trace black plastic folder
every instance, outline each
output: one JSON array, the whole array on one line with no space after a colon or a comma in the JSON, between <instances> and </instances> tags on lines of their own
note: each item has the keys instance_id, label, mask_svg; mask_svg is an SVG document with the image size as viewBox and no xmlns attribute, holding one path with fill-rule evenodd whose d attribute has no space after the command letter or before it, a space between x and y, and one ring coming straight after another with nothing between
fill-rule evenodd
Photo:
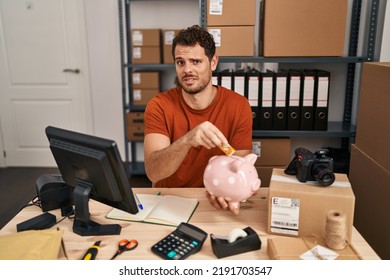
<instances>
[{"instance_id":1,"label":"black plastic folder","mask_svg":"<svg viewBox=\"0 0 390 280\"><path fill-rule=\"evenodd\" d=\"M286 130L287 121L286 117L287 113L287 83L288 73L283 71L279 71L274 74L274 87L273 110L273 130Z\"/></svg>"},{"instance_id":2,"label":"black plastic folder","mask_svg":"<svg viewBox=\"0 0 390 280\"><path fill-rule=\"evenodd\" d=\"M301 101L301 120L300 124L301 130L313 130L314 126L314 108L315 86L315 71L306 69L303 72L302 90Z\"/></svg>"},{"instance_id":3,"label":"black plastic folder","mask_svg":"<svg viewBox=\"0 0 390 280\"><path fill-rule=\"evenodd\" d=\"M261 130L273 130L273 109L274 83L273 79L274 73L272 72L266 72L261 74L260 93L260 123L259 125Z\"/></svg>"},{"instance_id":4,"label":"black plastic folder","mask_svg":"<svg viewBox=\"0 0 390 280\"><path fill-rule=\"evenodd\" d=\"M246 87L247 97L251 107L252 112L253 124L253 129L255 130L259 130L261 129L260 124L260 106L259 108L260 102L259 98L260 96L260 89L261 75L260 71L254 70L248 72L247 76L247 80Z\"/></svg>"},{"instance_id":5,"label":"black plastic folder","mask_svg":"<svg viewBox=\"0 0 390 280\"><path fill-rule=\"evenodd\" d=\"M301 109L300 107L301 93L302 75L301 71L290 69L292 70L288 70L289 74L287 85L287 90L288 94L287 99L287 130L299 130L300 128Z\"/></svg>"},{"instance_id":6,"label":"black plastic folder","mask_svg":"<svg viewBox=\"0 0 390 280\"><path fill-rule=\"evenodd\" d=\"M328 110L329 98L330 76L330 72L322 70L315 70L316 75L315 84L315 93L314 126L314 130L327 130L328 120Z\"/></svg>"}]
</instances>

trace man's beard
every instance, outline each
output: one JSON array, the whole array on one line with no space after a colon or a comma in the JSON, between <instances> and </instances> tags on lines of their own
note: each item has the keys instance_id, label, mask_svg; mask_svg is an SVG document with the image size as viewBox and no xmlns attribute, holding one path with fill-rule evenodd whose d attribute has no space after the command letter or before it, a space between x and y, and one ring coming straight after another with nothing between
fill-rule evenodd
<instances>
[{"instance_id":1,"label":"man's beard","mask_svg":"<svg viewBox=\"0 0 390 280\"><path fill-rule=\"evenodd\" d=\"M185 84L180 81L179 82L180 86L183 88L186 93L195 95L196 94L202 92L207 86L210 83L211 79L211 77L208 81L206 80L200 80L200 84L195 88L191 87L187 87Z\"/></svg>"}]
</instances>

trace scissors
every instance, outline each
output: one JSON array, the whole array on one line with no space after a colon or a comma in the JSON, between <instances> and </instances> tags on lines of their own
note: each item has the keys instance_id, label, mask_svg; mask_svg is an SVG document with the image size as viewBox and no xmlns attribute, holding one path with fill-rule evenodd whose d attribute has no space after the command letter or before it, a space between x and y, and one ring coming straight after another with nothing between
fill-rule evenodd
<instances>
[{"instance_id":1,"label":"scissors","mask_svg":"<svg viewBox=\"0 0 390 280\"><path fill-rule=\"evenodd\" d=\"M125 251L129 251L135 249L138 245L138 241L134 239L129 240L127 239L123 239L119 241L118 245L118 249L114 255L111 259L112 260Z\"/></svg>"}]
</instances>

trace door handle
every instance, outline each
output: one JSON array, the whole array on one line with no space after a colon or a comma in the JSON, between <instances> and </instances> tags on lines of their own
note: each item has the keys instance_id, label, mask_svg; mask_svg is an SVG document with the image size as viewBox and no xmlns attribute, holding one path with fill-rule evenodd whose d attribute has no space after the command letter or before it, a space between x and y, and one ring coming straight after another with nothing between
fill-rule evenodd
<instances>
[{"instance_id":1,"label":"door handle","mask_svg":"<svg viewBox=\"0 0 390 280\"><path fill-rule=\"evenodd\" d=\"M80 70L76 68L77 69L64 69L63 72L67 72L77 74L81 73L80 72Z\"/></svg>"}]
</instances>

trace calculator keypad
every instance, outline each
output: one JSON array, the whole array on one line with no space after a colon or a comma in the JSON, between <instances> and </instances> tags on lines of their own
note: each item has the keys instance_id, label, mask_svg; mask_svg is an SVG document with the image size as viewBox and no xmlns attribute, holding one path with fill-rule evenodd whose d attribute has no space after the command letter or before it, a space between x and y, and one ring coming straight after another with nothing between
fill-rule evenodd
<instances>
[{"instance_id":1,"label":"calculator keypad","mask_svg":"<svg viewBox=\"0 0 390 280\"><path fill-rule=\"evenodd\" d=\"M152 247L153 251L165 259L178 260L186 258L189 255L194 252L195 249L199 246L199 242L193 239L186 236L179 235L173 232L167 236Z\"/></svg>"}]
</instances>

